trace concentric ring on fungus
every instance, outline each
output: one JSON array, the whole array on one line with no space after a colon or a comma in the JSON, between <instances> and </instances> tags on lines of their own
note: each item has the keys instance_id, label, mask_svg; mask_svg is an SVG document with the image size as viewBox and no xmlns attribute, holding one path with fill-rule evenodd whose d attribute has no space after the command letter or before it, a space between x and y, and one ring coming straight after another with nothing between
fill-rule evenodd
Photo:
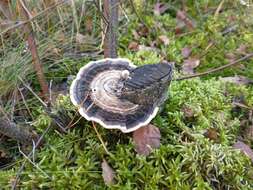
<instances>
[{"instance_id":1,"label":"concentric ring on fungus","mask_svg":"<svg viewBox=\"0 0 253 190\"><path fill-rule=\"evenodd\" d=\"M159 110L159 106L149 105L138 105L126 100L119 99L117 95L117 90L119 82L123 75L126 75L137 67L127 59L119 58L115 59L107 58L97 61L93 61L82 67L78 73L76 79L72 83L70 89L70 97L73 104L78 107L80 114L86 119L90 121L95 121L105 128L112 129L120 129L123 133L128 133L148 124L155 116Z\"/></svg>"}]
</instances>

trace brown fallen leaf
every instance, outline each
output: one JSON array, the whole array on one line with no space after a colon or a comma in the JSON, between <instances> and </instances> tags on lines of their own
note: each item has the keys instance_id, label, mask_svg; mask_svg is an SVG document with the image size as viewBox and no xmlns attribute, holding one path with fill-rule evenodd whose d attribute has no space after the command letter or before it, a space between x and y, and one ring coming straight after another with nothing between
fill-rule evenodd
<instances>
[{"instance_id":1,"label":"brown fallen leaf","mask_svg":"<svg viewBox=\"0 0 253 190\"><path fill-rule=\"evenodd\" d=\"M151 153L152 149L157 148L160 146L160 137L161 139L160 131L158 128L151 124L148 125L140 128L133 132L133 139L136 151L138 154L147 156L148 155Z\"/></svg>"},{"instance_id":2,"label":"brown fallen leaf","mask_svg":"<svg viewBox=\"0 0 253 190\"><path fill-rule=\"evenodd\" d=\"M147 46L143 45L139 45L139 50L146 51L156 52L159 53L159 49L154 47Z\"/></svg>"},{"instance_id":3,"label":"brown fallen leaf","mask_svg":"<svg viewBox=\"0 0 253 190\"><path fill-rule=\"evenodd\" d=\"M238 140L233 146L235 149L239 149L240 150L251 159L252 163L253 161L253 152L251 148L247 145L241 141Z\"/></svg>"},{"instance_id":4,"label":"brown fallen leaf","mask_svg":"<svg viewBox=\"0 0 253 190\"><path fill-rule=\"evenodd\" d=\"M217 129L213 128L211 128L207 129L207 130L204 134L204 136L210 139L211 140L217 141L219 136L218 134L219 134Z\"/></svg>"},{"instance_id":5,"label":"brown fallen leaf","mask_svg":"<svg viewBox=\"0 0 253 190\"><path fill-rule=\"evenodd\" d=\"M76 41L78 44L82 44L85 43L86 39L86 36L83 35L79 33L77 33L76 36Z\"/></svg>"},{"instance_id":6,"label":"brown fallen leaf","mask_svg":"<svg viewBox=\"0 0 253 190\"><path fill-rule=\"evenodd\" d=\"M184 105L181 110L184 114L184 117L190 119L188 118L193 118L194 116L194 112L192 108L186 105Z\"/></svg>"},{"instance_id":7,"label":"brown fallen leaf","mask_svg":"<svg viewBox=\"0 0 253 190\"><path fill-rule=\"evenodd\" d=\"M105 159L103 159L102 166L102 174L105 184L110 185L115 184L115 172L109 165Z\"/></svg>"},{"instance_id":8,"label":"brown fallen leaf","mask_svg":"<svg viewBox=\"0 0 253 190\"><path fill-rule=\"evenodd\" d=\"M135 40L139 40L140 38L140 37L137 31L135 29L134 31L133 29L132 34Z\"/></svg>"},{"instance_id":9,"label":"brown fallen leaf","mask_svg":"<svg viewBox=\"0 0 253 190\"><path fill-rule=\"evenodd\" d=\"M189 59L184 60L182 67L182 72L185 74L192 74L194 73L194 69L199 66L200 62L201 61L197 58L189 57L191 58L187 58Z\"/></svg>"},{"instance_id":10,"label":"brown fallen leaf","mask_svg":"<svg viewBox=\"0 0 253 190\"><path fill-rule=\"evenodd\" d=\"M140 24L137 29L137 32L139 36L143 37L147 37L149 33L149 27L148 29L145 25L141 24Z\"/></svg>"},{"instance_id":11,"label":"brown fallen leaf","mask_svg":"<svg viewBox=\"0 0 253 190\"><path fill-rule=\"evenodd\" d=\"M5 158L7 155L4 151L0 149L0 158Z\"/></svg>"},{"instance_id":12,"label":"brown fallen leaf","mask_svg":"<svg viewBox=\"0 0 253 190\"><path fill-rule=\"evenodd\" d=\"M133 41L129 43L128 48L129 50L134 51L138 51L139 49L139 44L136 42Z\"/></svg>"},{"instance_id":13,"label":"brown fallen leaf","mask_svg":"<svg viewBox=\"0 0 253 190\"><path fill-rule=\"evenodd\" d=\"M235 83L233 84L243 85L252 84L253 82L253 80L246 78L248 77L240 76L234 76L232 77L221 77L220 80L226 82Z\"/></svg>"},{"instance_id":14,"label":"brown fallen leaf","mask_svg":"<svg viewBox=\"0 0 253 190\"><path fill-rule=\"evenodd\" d=\"M156 15L160 15L167 11L169 8L170 7L166 4L162 3L156 3L154 7L154 14Z\"/></svg>"},{"instance_id":15,"label":"brown fallen leaf","mask_svg":"<svg viewBox=\"0 0 253 190\"><path fill-rule=\"evenodd\" d=\"M89 16L88 15L85 21L85 27L88 33L91 33L93 29L93 17Z\"/></svg>"},{"instance_id":16,"label":"brown fallen leaf","mask_svg":"<svg viewBox=\"0 0 253 190\"><path fill-rule=\"evenodd\" d=\"M192 51L190 47L187 46L181 49L181 53L183 57L184 58L188 58L190 56L191 52Z\"/></svg>"},{"instance_id":17,"label":"brown fallen leaf","mask_svg":"<svg viewBox=\"0 0 253 190\"><path fill-rule=\"evenodd\" d=\"M160 35L158 38L160 42L162 42L165 46L169 45L170 41L168 37L165 35Z\"/></svg>"}]
</instances>

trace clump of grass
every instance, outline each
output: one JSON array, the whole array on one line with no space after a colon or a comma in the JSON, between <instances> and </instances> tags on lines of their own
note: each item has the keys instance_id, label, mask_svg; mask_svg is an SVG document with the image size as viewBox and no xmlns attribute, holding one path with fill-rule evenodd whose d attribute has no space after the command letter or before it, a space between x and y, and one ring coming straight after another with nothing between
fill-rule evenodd
<instances>
[{"instance_id":1,"label":"clump of grass","mask_svg":"<svg viewBox=\"0 0 253 190\"><path fill-rule=\"evenodd\" d=\"M27 63L32 60L30 56L22 56L23 53L24 55L25 49L25 45L23 44L18 48L14 51L10 51L7 55L2 57L0 60L0 96L11 92L19 86L21 82L18 78L23 78L28 75L31 74L32 70L32 66Z\"/></svg>"}]
</instances>

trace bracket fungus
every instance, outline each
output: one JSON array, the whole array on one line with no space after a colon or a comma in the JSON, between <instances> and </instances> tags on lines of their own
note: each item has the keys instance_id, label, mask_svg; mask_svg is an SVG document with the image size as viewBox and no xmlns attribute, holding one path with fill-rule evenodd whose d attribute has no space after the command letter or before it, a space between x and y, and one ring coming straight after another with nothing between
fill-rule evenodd
<instances>
[{"instance_id":1,"label":"bracket fungus","mask_svg":"<svg viewBox=\"0 0 253 190\"><path fill-rule=\"evenodd\" d=\"M148 124L156 115L162 103L166 100L168 88L172 77L172 66L168 63L153 64L137 67L127 59L120 58L114 59L108 58L97 61L93 61L82 67L78 73L76 78L71 85L70 90L70 97L73 104L78 107L80 113L85 119L97 122L102 126L109 129L120 129L123 133L128 133Z\"/></svg>"}]
</instances>

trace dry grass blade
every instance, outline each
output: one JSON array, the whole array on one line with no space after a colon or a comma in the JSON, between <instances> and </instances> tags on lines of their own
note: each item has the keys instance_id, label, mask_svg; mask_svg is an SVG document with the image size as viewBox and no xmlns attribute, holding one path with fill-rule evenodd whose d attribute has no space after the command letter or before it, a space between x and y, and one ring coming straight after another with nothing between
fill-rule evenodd
<instances>
[{"instance_id":1,"label":"dry grass blade","mask_svg":"<svg viewBox=\"0 0 253 190\"><path fill-rule=\"evenodd\" d=\"M223 4L224 4L224 0L222 0L219 5L215 12L214 17L217 17L222 8Z\"/></svg>"},{"instance_id":2,"label":"dry grass blade","mask_svg":"<svg viewBox=\"0 0 253 190\"><path fill-rule=\"evenodd\" d=\"M12 12L11 12L9 4L10 4L10 1L8 0L1 0L0 3L0 12L2 12L2 13L5 17L6 19L11 20L12 20L13 16Z\"/></svg>"},{"instance_id":3,"label":"dry grass blade","mask_svg":"<svg viewBox=\"0 0 253 190\"><path fill-rule=\"evenodd\" d=\"M109 156L110 154L110 153L107 149L105 144L101 136L96 127L96 125L92 120L92 125L97 135L97 136L99 139L105 151Z\"/></svg>"},{"instance_id":4,"label":"dry grass blade","mask_svg":"<svg viewBox=\"0 0 253 190\"><path fill-rule=\"evenodd\" d=\"M9 31L15 29L19 27L23 27L23 25L24 25L31 22L41 16L55 8L67 2L65 1L67 0L64 0L59 2L55 4L54 4L51 6L42 11L29 19L21 22L21 21L17 23L16 21L15 24L7 28L0 33L1 36L8 32Z\"/></svg>"},{"instance_id":5,"label":"dry grass blade","mask_svg":"<svg viewBox=\"0 0 253 190\"><path fill-rule=\"evenodd\" d=\"M27 156L27 158L32 158L30 157L34 156L34 150L39 147L41 144L44 137L51 127L50 125L49 127L47 127L43 133L38 140L37 140L33 149L33 151L30 152ZM26 161L28 160L24 160L24 161L20 167L17 173L11 189L14 190L15 190L18 182L20 178L20 176L26 164Z\"/></svg>"}]
</instances>

